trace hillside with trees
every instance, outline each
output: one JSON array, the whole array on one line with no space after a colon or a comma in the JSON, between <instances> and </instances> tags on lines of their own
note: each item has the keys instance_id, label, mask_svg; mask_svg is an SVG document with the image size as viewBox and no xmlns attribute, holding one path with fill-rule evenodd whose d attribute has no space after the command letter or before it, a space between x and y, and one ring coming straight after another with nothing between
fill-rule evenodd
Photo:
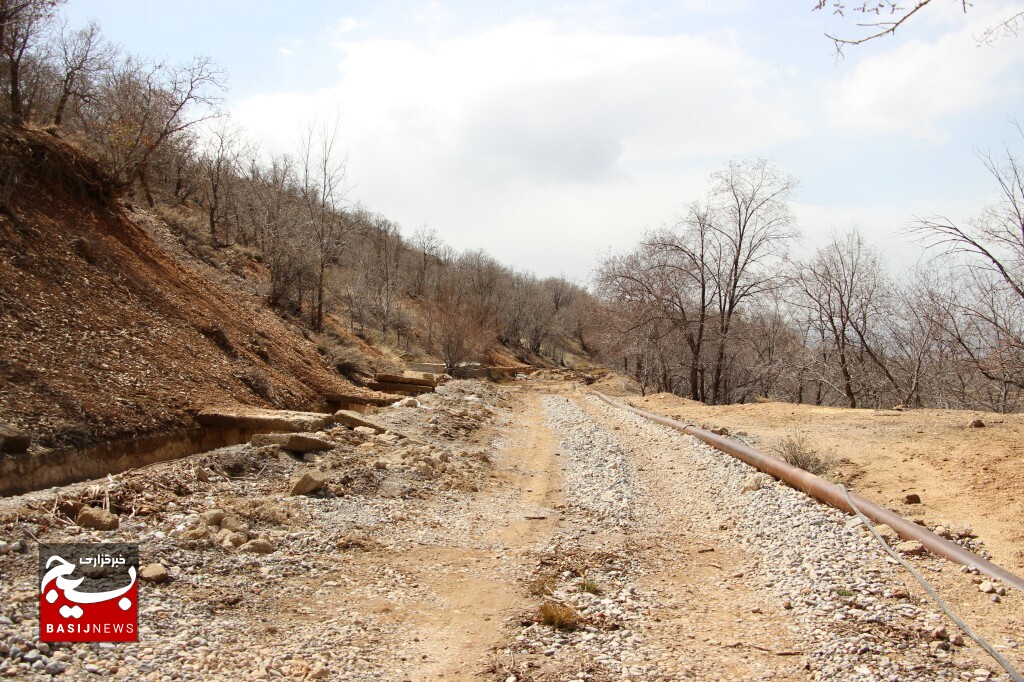
<instances>
[{"instance_id":1,"label":"hillside with trees","mask_svg":"<svg viewBox=\"0 0 1024 682\"><path fill-rule=\"evenodd\" d=\"M236 402L292 409L321 409L326 396L372 393L362 387L376 371L393 370L410 360L443 361L450 369L467 362L557 364L588 349L580 310L591 300L582 286L515 271L482 252L458 253L425 227L408 237L388 218L346 201L345 153L337 145L337 125L313 122L298 135L301 142L292 154L270 154L251 145L220 109L226 76L205 57L175 65L129 54L105 40L96 24L74 29L61 17L59 1L25 0L0 3L0 86L3 92L0 168L0 342L5 350L0 365L0 409L3 419L29 431L39 445L81 447L105 438L135 436L176 427L204 405Z\"/></svg>"}]
</instances>

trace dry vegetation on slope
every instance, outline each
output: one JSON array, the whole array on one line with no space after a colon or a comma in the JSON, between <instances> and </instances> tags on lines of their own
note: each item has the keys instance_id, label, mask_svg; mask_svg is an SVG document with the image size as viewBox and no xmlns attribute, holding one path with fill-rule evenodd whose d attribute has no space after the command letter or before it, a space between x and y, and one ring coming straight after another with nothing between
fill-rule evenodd
<instances>
[{"instance_id":1,"label":"dry vegetation on slope","mask_svg":"<svg viewBox=\"0 0 1024 682\"><path fill-rule=\"evenodd\" d=\"M204 404L228 402L296 408L318 408L325 394L355 389L328 368L314 346L300 332L240 292L215 283L164 253L121 205L104 196L104 176L75 149L42 132L4 128L0 132L0 152L7 165L3 172L14 190L0 219L0 419L28 430L39 444L81 446L95 440L156 431L177 425Z\"/></svg>"}]
</instances>

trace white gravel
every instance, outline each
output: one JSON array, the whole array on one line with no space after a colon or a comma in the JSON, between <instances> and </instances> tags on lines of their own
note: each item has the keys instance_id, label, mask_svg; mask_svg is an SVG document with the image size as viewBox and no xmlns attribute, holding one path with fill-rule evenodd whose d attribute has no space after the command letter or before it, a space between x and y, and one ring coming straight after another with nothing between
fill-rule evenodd
<instances>
[{"instance_id":1,"label":"white gravel","mask_svg":"<svg viewBox=\"0 0 1024 682\"><path fill-rule=\"evenodd\" d=\"M657 531L658 509L638 486L630 463L647 460L679 471L671 505L689 520L687 528L699 537L704 529L731 529L730 538L746 551L751 569L742 580L759 588L790 612L792 635L801 643L809 678L825 680L956 680L997 679L987 668L936 631L943 625L949 638L958 630L930 604L911 598L905 586L906 575L863 529L851 528L846 515L766 476L759 490L741 492L757 470L682 434L591 398L583 399L586 411L561 396L544 399L550 425L564 434L561 460L569 509L599 524L612 525L625 532ZM523 633L517 642L525 649L564 646L588 649L615 671L645 679L664 679L682 672L645 664L644 642L622 636L621 631L596 635L592 628L563 635L538 625ZM631 557L623 557L621 570L600 575L613 589L603 605L627 628L641 620L652 605L649 595L635 593L622 579L625 573L642 574L649 568ZM569 579L562 581L555 596L590 614L594 600L578 591ZM574 540L571 533L558 538L551 549L564 551Z\"/></svg>"}]
</instances>

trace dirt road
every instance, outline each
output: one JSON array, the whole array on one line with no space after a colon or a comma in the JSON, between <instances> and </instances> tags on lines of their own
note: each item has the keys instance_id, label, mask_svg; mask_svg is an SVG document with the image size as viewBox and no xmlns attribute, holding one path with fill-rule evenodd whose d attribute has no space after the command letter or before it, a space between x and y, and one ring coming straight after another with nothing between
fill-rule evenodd
<instances>
[{"instance_id":1,"label":"dirt road","mask_svg":"<svg viewBox=\"0 0 1024 682\"><path fill-rule=\"evenodd\" d=\"M398 435L370 436L338 427L321 434L337 446L306 463L272 447L239 446L116 476L110 481L0 500L0 540L24 545L0 555L0 674L48 678L47 667L68 679L106 675L136 679L336 679L357 680L986 679L993 666L922 598L923 594L845 517L685 437L603 405L574 382L533 380L505 387L456 381L415 408L394 408L376 415ZM63 644L40 648L36 641L35 539L139 541L144 561L167 565L169 581L144 585L140 643L127 645ZM994 602L953 566L923 556L915 560L928 575L965 602L995 645L1019 663L1022 602L1013 592ZM121 514L119 530L83 530L55 512L71 499L93 503L106 497ZM244 521L250 541L236 550L209 521L216 510ZM327 487L310 495L287 495L288 478L312 467L328 475ZM269 554L247 552L253 538L265 540Z\"/></svg>"}]
</instances>

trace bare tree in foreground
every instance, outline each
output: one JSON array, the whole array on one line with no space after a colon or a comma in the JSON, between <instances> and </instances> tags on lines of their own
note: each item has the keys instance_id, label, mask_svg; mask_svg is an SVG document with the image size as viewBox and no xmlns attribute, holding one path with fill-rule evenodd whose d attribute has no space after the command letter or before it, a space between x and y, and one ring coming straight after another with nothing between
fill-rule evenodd
<instances>
[{"instance_id":1,"label":"bare tree in foreground","mask_svg":"<svg viewBox=\"0 0 1024 682\"><path fill-rule=\"evenodd\" d=\"M850 15L863 19L856 22L850 34L845 37L829 33L825 34L833 42L837 56L842 56L844 47L860 45L870 41L895 34L897 30L935 0L917 0L907 3L901 3L894 0L856 0L852 3L845 0L817 0L812 10L817 11L826 10L843 17ZM1009 14L993 25L988 27L978 38L979 43L990 43L1003 36L1017 36L1024 24L1024 11L1017 11ZM973 4L968 0L949 0L966 15Z\"/></svg>"}]
</instances>

